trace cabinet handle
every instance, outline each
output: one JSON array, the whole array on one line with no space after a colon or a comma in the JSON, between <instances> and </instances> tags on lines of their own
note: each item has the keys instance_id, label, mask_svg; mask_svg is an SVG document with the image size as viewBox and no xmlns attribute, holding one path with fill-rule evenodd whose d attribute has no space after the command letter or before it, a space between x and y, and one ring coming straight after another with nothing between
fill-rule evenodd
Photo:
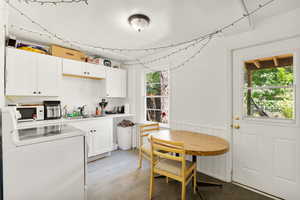
<instances>
[{"instance_id":1,"label":"cabinet handle","mask_svg":"<svg viewBox=\"0 0 300 200\"><path fill-rule=\"evenodd\" d=\"M91 72L87 72L88 76L90 73Z\"/></svg>"}]
</instances>

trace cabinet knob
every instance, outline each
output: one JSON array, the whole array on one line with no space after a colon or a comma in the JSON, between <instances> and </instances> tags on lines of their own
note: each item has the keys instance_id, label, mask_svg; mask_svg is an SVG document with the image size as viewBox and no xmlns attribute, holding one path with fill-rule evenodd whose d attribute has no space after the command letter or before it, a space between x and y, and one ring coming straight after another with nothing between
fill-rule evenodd
<instances>
[{"instance_id":1,"label":"cabinet knob","mask_svg":"<svg viewBox=\"0 0 300 200\"><path fill-rule=\"evenodd\" d=\"M34 94L36 94L35 90L33 93Z\"/></svg>"},{"instance_id":2,"label":"cabinet knob","mask_svg":"<svg viewBox=\"0 0 300 200\"><path fill-rule=\"evenodd\" d=\"M40 90L38 93L39 94L41 94Z\"/></svg>"}]
</instances>

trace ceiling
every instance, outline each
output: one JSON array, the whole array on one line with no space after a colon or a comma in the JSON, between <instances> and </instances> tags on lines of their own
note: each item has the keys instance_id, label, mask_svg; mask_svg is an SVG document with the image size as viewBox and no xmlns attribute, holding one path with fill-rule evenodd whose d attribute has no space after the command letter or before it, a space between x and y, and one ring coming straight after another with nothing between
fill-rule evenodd
<instances>
[{"instance_id":1,"label":"ceiling","mask_svg":"<svg viewBox=\"0 0 300 200\"><path fill-rule=\"evenodd\" d=\"M60 5L54 6L50 5L28 4L20 2L17 0L11 0L11 3L35 20L51 31L69 40L80 41L86 43L108 47L125 48L141 48L157 46L185 40L196 37L202 34L214 31L221 26L228 24L245 13L245 7L243 7L242 0L228 0L224 1L216 0L127 0L89 0L89 4L79 3ZM234 34L254 28L256 24L265 19L288 11L300 7L300 0L276 0L271 5L252 16L250 20L245 20L230 29L226 34ZM139 33L129 26L127 19L130 15L137 13L142 13L147 15L152 19L149 28ZM30 22L14 10L10 9L9 16L9 23L39 32L43 32L40 28ZM49 43L61 43L39 35L25 32L13 28L9 31L20 38ZM244 0L246 8L250 11L268 0ZM86 49L92 53L100 53L103 55L123 60L128 58L128 56L123 56L118 53L99 52L91 49Z\"/></svg>"}]
</instances>

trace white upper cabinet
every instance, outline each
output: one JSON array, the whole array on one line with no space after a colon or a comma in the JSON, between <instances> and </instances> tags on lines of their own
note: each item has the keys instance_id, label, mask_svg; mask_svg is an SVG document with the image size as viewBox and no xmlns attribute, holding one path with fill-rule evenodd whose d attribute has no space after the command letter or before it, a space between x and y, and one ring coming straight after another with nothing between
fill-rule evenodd
<instances>
[{"instance_id":1,"label":"white upper cabinet","mask_svg":"<svg viewBox=\"0 0 300 200\"><path fill-rule=\"evenodd\" d=\"M79 76L83 76L85 71L85 66L81 64L83 63L78 61L67 59L63 59L62 64L63 62L63 74Z\"/></svg>"},{"instance_id":2,"label":"white upper cabinet","mask_svg":"<svg viewBox=\"0 0 300 200\"><path fill-rule=\"evenodd\" d=\"M63 59L63 74L65 75L69 75L73 76L90 78L99 79L104 79L106 74L105 73L105 67L101 65L99 65L88 63L72 60L67 59Z\"/></svg>"},{"instance_id":3,"label":"white upper cabinet","mask_svg":"<svg viewBox=\"0 0 300 200\"><path fill-rule=\"evenodd\" d=\"M56 57L39 54L37 54L37 70L38 94L44 96L58 96L59 94L58 89L59 91L59 79L60 75L59 70L61 63L61 59L60 59Z\"/></svg>"},{"instance_id":4,"label":"white upper cabinet","mask_svg":"<svg viewBox=\"0 0 300 200\"><path fill-rule=\"evenodd\" d=\"M7 48L6 67L6 95L18 95L23 96L36 94L37 88L37 74L36 69L37 61L35 57L34 58L34 53L19 50L11 48Z\"/></svg>"},{"instance_id":5,"label":"white upper cabinet","mask_svg":"<svg viewBox=\"0 0 300 200\"><path fill-rule=\"evenodd\" d=\"M106 73L106 96L109 97L115 97L124 98L126 97L127 85L127 75L126 70L121 69L107 68Z\"/></svg>"},{"instance_id":6,"label":"white upper cabinet","mask_svg":"<svg viewBox=\"0 0 300 200\"><path fill-rule=\"evenodd\" d=\"M26 51L12 48L7 48L6 65L6 95L11 96L58 96L59 94L58 87L60 60L59 58L49 56Z\"/></svg>"},{"instance_id":7,"label":"white upper cabinet","mask_svg":"<svg viewBox=\"0 0 300 200\"><path fill-rule=\"evenodd\" d=\"M98 78L102 79L106 77L105 68L104 66L100 65L93 64L89 63L83 63L83 64L85 67L86 76L88 76L94 78Z\"/></svg>"}]
</instances>

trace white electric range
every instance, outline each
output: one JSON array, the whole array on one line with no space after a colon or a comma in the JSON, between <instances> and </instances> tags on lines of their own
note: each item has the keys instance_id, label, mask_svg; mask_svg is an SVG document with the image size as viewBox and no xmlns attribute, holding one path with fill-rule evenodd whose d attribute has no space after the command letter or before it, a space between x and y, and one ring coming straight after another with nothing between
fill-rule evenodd
<instances>
[{"instance_id":1,"label":"white electric range","mask_svg":"<svg viewBox=\"0 0 300 200\"><path fill-rule=\"evenodd\" d=\"M51 200L57 199L62 200L84 200L86 197L86 149L85 134L81 131L71 126L62 123L45 126L21 128L18 128L17 124L16 115L14 109L10 107L2 108L2 139L3 161L3 200L34 200L36 199Z\"/></svg>"}]
</instances>

